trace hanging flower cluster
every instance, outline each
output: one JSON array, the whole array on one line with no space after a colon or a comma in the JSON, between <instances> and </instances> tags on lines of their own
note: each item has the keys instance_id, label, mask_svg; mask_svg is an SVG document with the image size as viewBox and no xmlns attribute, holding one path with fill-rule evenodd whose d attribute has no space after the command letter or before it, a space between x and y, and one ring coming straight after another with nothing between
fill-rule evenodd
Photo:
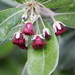
<instances>
[{"instance_id":1,"label":"hanging flower cluster","mask_svg":"<svg viewBox=\"0 0 75 75\"><path fill-rule=\"evenodd\" d=\"M26 5L26 8L22 9L24 10L24 12L21 19L22 19L21 22L20 28L19 31L17 31L14 35L14 37L12 41L13 43L14 44L21 48L22 49L28 49L29 41L28 42L29 36L33 38L31 38L32 43L31 41L31 45L35 50L42 49L46 44L47 46L47 44L46 40L50 40L51 35L50 31L46 26L42 18L42 15L46 14L44 15L48 14L49 9L48 11L47 8L42 4L35 1L33 2L29 1L31 2L28 2L17 7L17 8L21 6ZM53 13L50 9L51 13L49 15L52 19L54 23L53 25L53 29L56 35L57 36L63 34L67 29L65 25L61 22L60 21L56 21L52 14ZM41 31L40 33L41 29L39 25L43 26L42 27L42 33ZM38 22L39 20L41 23L40 25Z\"/></svg>"}]
</instances>

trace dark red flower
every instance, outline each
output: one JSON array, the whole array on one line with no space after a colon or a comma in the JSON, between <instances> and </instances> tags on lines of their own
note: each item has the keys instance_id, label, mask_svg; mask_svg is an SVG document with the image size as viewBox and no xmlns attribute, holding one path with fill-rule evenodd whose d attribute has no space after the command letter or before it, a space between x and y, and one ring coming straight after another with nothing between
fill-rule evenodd
<instances>
[{"instance_id":1,"label":"dark red flower","mask_svg":"<svg viewBox=\"0 0 75 75\"><path fill-rule=\"evenodd\" d=\"M25 39L23 38L23 34L21 33L16 33L13 40L13 44L18 44L16 45L21 44L25 43Z\"/></svg>"},{"instance_id":2,"label":"dark red flower","mask_svg":"<svg viewBox=\"0 0 75 75\"><path fill-rule=\"evenodd\" d=\"M30 36L34 35L33 24L31 23L26 23L25 27L22 32L23 33L26 35L30 35Z\"/></svg>"},{"instance_id":3,"label":"dark red flower","mask_svg":"<svg viewBox=\"0 0 75 75\"><path fill-rule=\"evenodd\" d=\"M43 41L41 37L40 36L36 36L36 37L32 44L31 44L34 49L41 49L46 45L46 41Z\"/></svg>"},{"instance_id":4,"label":"dark red flower","mask_svg":"<svg viewBox=\"0 0 75 75\"><path fill-rule=\"evenodd\" d=\"M63 34L66 30L67 32L67 27L64 26L64 24L58 21L56 22L55 22L53 26L56 36Z\"/></svg>"},{"instance_id":5,"label":"dark red flower","mask_svg":"<svg viewBox=\"0 0 75 75\"><path fill-rule=\"evenodd\" d=\"M56 26L57 30L56 34L55 32L56 36L61 35L66 31L67 31L67 28L61 25L61 28L63 29L59 30Z\"/></svg>"},{"instance_id":6,"label":"dark red flower","mask_svg":"<svg viewBox=\"0 0 75 75\"><path fill-rule=\"evenodd\" d=\"M25 45L26 42L24 38L23 39L23 34L18 32L14 35L13 41L12 39L13 44L17 45L19 47L22 49L27 49L27 47Z\"/></svg>"}]
</instances>

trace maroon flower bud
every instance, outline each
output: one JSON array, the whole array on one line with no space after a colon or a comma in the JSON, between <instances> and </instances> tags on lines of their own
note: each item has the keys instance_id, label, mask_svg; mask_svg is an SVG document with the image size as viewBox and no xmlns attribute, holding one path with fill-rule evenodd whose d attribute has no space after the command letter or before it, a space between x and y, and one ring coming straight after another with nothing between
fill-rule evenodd
<instances>
[{"instance_id":1,"label":"maroon flower bud","mask_svg":"<svg viewBox=\"0 0 75 75\"><path fill-rule=\"evenodd\" d=\"M21 44L25 43L25 41L23 37L23 34L19 32L17 32L14 37L13 42L13 44L18 44L16 45Z\"/></svg>"},{"instance_id":2,"label":"maroon flower bud","mask_svg":"<svg viewBox=\"0 0 75 75\"><path fill-rule=\"evenodd\" d=\"M42 41L44 40L39 36L36 36L32 44L31 44L34 49L41 49L46 45L46 41Z\"/></svg>"},{"instance_id":3,"label":"maroon flower bud","mask_svg":"<svg viewBox=\"0 0 75 75\"><path fill-rule=\"evenodd\" d=\"M23 33L26 35L31 35L29 36L34 35L33 24L31 23L26 23L25 27L22 32Z\"/></svg>"},{"instance_id":4,"label":"maroon flower bud","mask_svg":"<svg viewBox=\"0 0 75 75\"><path fill-rule=\"evenodd\" d=\"M63 34L67 29L62 22L56 21L53 26L56 36Z\"/></svg>"},{"instance_id":5,"label":"maroon flower bud","mask_svg":"<svg viewBox=\"0 0 75 75\"><path fill-rule=\"evenodd\" d=\"M12 39L13 44L14 44L21 48L22 49L27 49L27 47L25 45L26 42L24 38L23 39L23 34L19 32L18 31L15 35L13 41Z\"/></svg>"},{"instance_id":6,"label":"maroon flower bud","mask_svg":"<svg viewBox=\"0 0 75 75\"><path fill-rule=\"evenodd\" d=\"M57 32L56 34L55 32L56 36L63 34L67 29L65 26L64 28L61 24L62 29L60 31L57 27Z\"/></svg>"},{"instance_id":7,"label":"maroon flower bud","mask_svg":"<svg viewBox=\"0 0 75 75\"><path fill-rule=\"evenodd\" d=\"M50 39L51 35L50 37L50 32L48 28L44 28L43 31L43 35L47 40L51 40Z\"/></svg>"}]
</instances>

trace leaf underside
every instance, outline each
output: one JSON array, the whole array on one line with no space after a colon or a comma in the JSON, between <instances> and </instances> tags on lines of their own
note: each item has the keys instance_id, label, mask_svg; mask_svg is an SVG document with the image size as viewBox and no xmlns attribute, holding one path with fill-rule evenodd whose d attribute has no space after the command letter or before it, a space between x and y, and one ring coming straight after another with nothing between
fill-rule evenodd
<instances>
[{"instance_id":1,"label":"leaf underside","mask_svg":"<svg viewBox=\"0 0 75 75\"><path fill-rule=\"evenodd\" d=\"M15 25L16 27L19 23L20 25L21 20L22 12L23 14L22 9L16 8L12 8L2 11L0 11L0 44L4 43L5 42L10 40L13 36L14 32L15 32L19 29L17 27L15 30Z\"/></svg>"},{"instance_id":2,"label":"leaf underside","mask_svg":"<svg viewBox=\"0 0 75 75\"><path fill-rule=\"evenodd\" d=\"M53 31L47 23L45 23L48 28L50 29L51 33L51 38L48 42L47 40L47 44L43 49L39 50L35 50L30 46L29 50L28 51L28 59L27 64L28 62L28 68L27 66L28 71L30 74L31 75L48 75L52 73L55 69L58 63L59 53L59 49L56 37Z\"/></svg>"}]
</instances>

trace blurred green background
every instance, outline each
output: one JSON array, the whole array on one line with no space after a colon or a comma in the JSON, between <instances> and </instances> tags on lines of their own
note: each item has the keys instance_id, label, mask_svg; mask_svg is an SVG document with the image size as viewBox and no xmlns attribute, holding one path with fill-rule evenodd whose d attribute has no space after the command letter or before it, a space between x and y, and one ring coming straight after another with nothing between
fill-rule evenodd
<instances>
[{"instance_id":1,"label":"blurred green background","mask_svg":"<svg viewBox=\"0 0 75 75\"><path fill-rule=\"evenodd\" d=\"M13 45L11 41L10 42L1 46L0 47L0 75L21 75L22 70L24 65L25 64L27 59L26 60L27 56L26 58L27 54L27 51L19 49L18 47ZM68 31L61 36L58 37L60 46L60 56L59 63L57 68L52 75L75 75L75 30L70 28L68 28ZM15 7L15 6L19 4L10 0L0 0L0 10L3 10L9 8Z\"/></svg>"}]
</instances>

